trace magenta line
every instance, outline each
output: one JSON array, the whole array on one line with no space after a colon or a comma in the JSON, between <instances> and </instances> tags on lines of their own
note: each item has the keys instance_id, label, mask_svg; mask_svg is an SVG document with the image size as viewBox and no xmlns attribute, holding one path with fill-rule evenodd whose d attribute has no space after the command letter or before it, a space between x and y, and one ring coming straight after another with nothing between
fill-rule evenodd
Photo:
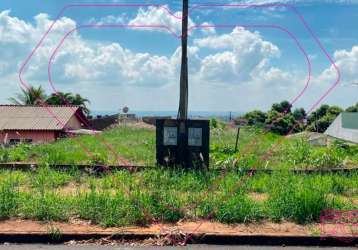
<instances>
[{"instance_id":1,"label":"magenta line","mask_svg":"<svg viewBox=\"0 0 358 250\"><path fill-rule=\"evenodd\" d=\"M48 79L53 91L58 92L55 87L52 80L51 67L52 69L52 63L58 51L62 46L64 42L72 33L81 29L88 28L152 28L165 29L171 33L174 37L179 39L182 37L175 35L177 34L171 31L170 27L163 25L134 25L112 24L91 24L89 25L85 25L79 26L67 32L60 42L56 47L49 60L48 65ZM308 75L307 80L304 87L298 95L291 102L292 106L304 93L308 87L311 79L311 73L312 69L311 62L307 53L296 37L288 30L278 25L243 25L237 24L235 25L198 25L194 26L189 29L190 30L201 28L213 28L211 27L220 28L234 28L239 26L247 28L271 28L280 30L288 34L290 38L294 41L304 56L306 60L308 69Z\"/></svg>"},{"instance_id":2,"label":"magenta line","mask_svg":"<svg viewBox=\"0 0 358 250\"><path fill-rule=\"evenodd\" d=\"M274 3L272 4L260 4L262 5L254 4L199 4L192 7L191 6L191 10L207 7L207 8L220 7L237 7L246 8L279 7L286 7L293 11L299 18L305 27L317 43L328 59L337 71L337 79L332 87L328 89L324 95L315 103L309 111L310 113L338 84L340 80L340 73L338 68L332 59L319 40L315 35L303 17L293 5L287 4ZM26 88L29 86L23 81L22 76L25 67L34 54L40 46L48 34L52 29L54 25L63 15L65 10L75 7L138 7L153 7L162 8L168 12L172 16L178 19L183 19L174 15L165 5L153 4L70 4L64 6L61 10L58 15L49 28L45 33L39 42L27 58L20 68L19 75L19 79L22 85ZM293 102L297 101L297 97Z\"/></svg>"},{"instance_id":3,"label":"magenta line","mask_svg":"<svg viewBox=\"0 0 358 250\"><path fill-rule=\"evenodd\" d=\"M174 12L173 12L163 4L105 4L107 3L102 4L90 3L88 4L70 4L65 6L65 9L67 9L75 7L130 7L128 8L135 7L135 8L142 7L154 7L158 8L163 9L171 16L177 19L182 20L182 17L176 16Z\"/></svg>"},{"instance_id":4,"label":"magenta line","mask_svg":"<svg viewBox=\"0 0 358 250\"><path fill-rule=\"evenodd\" d=\"M26 83L22 79L22 74L25 67L33 55L42 43L53 27L56 22L63 16L65 10L70 8L77 7L138 7L147 7L154 6L152 7L162 8L168 12L168 14L178 19L183 19L176 16L165 6L156 4L99 4L71 4L63 7L60 12L47 31L43 36L32 52L21 67L20 69L19 76L20 81L23 86L27 87ZM226 5L220 4L201 4L203 5L198 5L191 8L191 10L199 8L208 7L218 7L222 6L231 7L272 7L279 6L290 7L294 10L295 14L299 16L304 25L310 32L314 36L313 32L308 26L301 15L298 12L298 11L291 6L284 4L265 4L261 5L239 4L233 5L224 4ZM318 104L335 86L332 86L325 95L320 98L314 106ZM181 37L171 31L169 27L161 26L168 30L173 36L177 37ZM307 84L302 92L301 90L300 95L291 102L297 101L303 94L305 89L307 88ZM324 50L323 46L322 46L317 38L315 40L321 45L320 47ZM326 55L330 58L327 52ZM338 85L339 79L336 82ZM333 60L330 61L334 64Z\"/></svg>"},{"instance_id":5,"label":"magenta line","mask_svg":"<svg viewBox=\"0 0 358 250\"><path fill-rule=\"evenodd\" d=\"M233 5L225 4L199 4L199 5L192 7L191 10L198 9L196 8L210 7L210 8L223 6L230 7L247 7L251 8L260 7L287 7L293 11L299 18L305 27L309 32L333 66L337 72L337 79L334 85L329 88L325 93L312 107L309 111L310 112L338 85L340 78L340 73L338 68L323 46L319 40L315 35L304 19L299 13L296 8L290 5L286 4L264 4L260 5L246 4L237 4ZM31 59L34 54L41 45L44 40L52 29L54 25L63 14L65 10L74 7L147 7L151 6L165 9L168 13L170 15L177 19L183 19L174 15L169 9L164 6L160 5L142 4L73 4L64 6L57 17L53 22L49 28L45 33L39 42L21 66L19 73L19 77L20 81L23 86L27 87L26 83L23 81L22 76L24 70L26 66ZM305 56L308 63L309 69L309 75L307 83L305 87L301 92L292 102L296 102L303 94L307 88L308 84L310 80L311 72L311 66L308 55L307 55L297 39L293 35L293 34L281 27L276 26L272 25L251 25L251 27L269 27L279 29L287 33L293 39ZM60 46L58 46L55 51L49 62L48 69L49 76L49 80L52 85L52 80L50 75L51 69L51 63L57 51ZM165 29L172 34L175 38L181 38L168 27L163 26L161 28ZM73 33L76 29L69 32L63 39L60 44L72 33ZM196 25L198 26L191 27L190 29L199 28L204 28L205 26ZM185 238L184 244L190 236L190 235ZM155 28L152 24L151 26L146 26L148 27ZM224 26L228 27L228 25L220 25L224 28ZM210 26L206 26L207 29ZM245 27L250 27L246 25ZM201 226L199 224L198 228Z\"/></svg>"}]
</instances>

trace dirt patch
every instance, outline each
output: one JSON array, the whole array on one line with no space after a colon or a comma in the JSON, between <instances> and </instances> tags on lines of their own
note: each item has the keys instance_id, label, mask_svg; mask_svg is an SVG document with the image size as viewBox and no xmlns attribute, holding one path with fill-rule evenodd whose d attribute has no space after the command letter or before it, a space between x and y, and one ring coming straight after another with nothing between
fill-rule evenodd
<instances>
[{"instance_id":1,"label":"dirt patch","mask_svg":"<svg viewBox=\"0 0 358 250\"><path fill-rule=\"evenodd\" d=\"M344 202L352 204L354 207L358 207L358 196L347 197L347 196L338 195L337 197L343 200Z\"/></svg>"},{"instance_id":2,"label":"dirt patch","mask_svg":"<svg viewBox=\"0 0 358 250\"><path fill-rule=\"evenodd\" d=\"M121 227L103 228L97 225L93 225L88 221L79 220L74 218L67 223L58 222L46 223L36 221L17 219L12 219L0 222L0 233L17 233L21 234L28 233L49 233L54 228L58 229L61 233L82 234L90 233L107 234L125 233L148 234L166 234L183 233L183 234L196 232L197 233L232 235L284 235L307 236L312 235L312 227L317 229L318 225L295 225L297 224L287 222L279 224L269 222L265 222L256 224L243 224L229 225L208 221L182 221L175 224L154 224L147 227L139 227L135 226L131 227Z\"/></svg>"},{"instance_id":3,"label":"dirt patch","mask_svg":"<svg viewBox=\"0 0 358 250\"><path fill-rule=\"evenodd\" d=\"M141 121L137 122L129 122L123 123L123 122L118 125L120 126L124 126L136 128L141 128L154 130L155 128L155 126Z\"/></svg>"},{"instance_id":4,"label":"dirt patch","mask_svg":"<svg viewBox=\"0 0 358 250\"><path fill-rule=\"evenodd\" d=\"M253 192L248 194L249 198L253 200L253 201L260 202L264 202L268 200L269 196L269 195L265 193L261 193Z\"/></svg>"},{"instance_id":5,"label":"dirt patch","mask_svg":"<svg viewBox=\"0 0 358 250\"><path fill-rule=\"evenodd\" d=\"M76 195L80 193L83 193L90 192L90 190L89 185L85 184L69 183L67 185L60 187L56 188L55 191L60 194L63 195Z\"/></svg>"}]
</instances>

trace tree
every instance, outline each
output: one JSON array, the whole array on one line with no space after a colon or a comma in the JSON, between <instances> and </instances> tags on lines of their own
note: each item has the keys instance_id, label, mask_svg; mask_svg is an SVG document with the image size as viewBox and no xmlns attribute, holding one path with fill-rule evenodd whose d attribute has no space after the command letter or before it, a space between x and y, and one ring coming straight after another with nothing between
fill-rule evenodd
<instances>
[{"instance_id":1,"label":"tree","mask_svg":"<svg viewBox=\"0 0 358 250\"><path fill-rule=\"evenodd\" d=\"M292 105L286 100L279 103L275 103L273 104L271 109L267 114L267 118L265 122L270 131L281 135L285 135L291 131L294 127L295 123L295 119L291 112L291 109Z\"/></svg>"},{"instance_id":2,"label":"tree","mask_svg":"<svg viewBox=\"0 0 358 250\"><path fill-rule=\"evenodd\" d=\"M327 114L328 110L330 106L326 104L323 105L316 111L317 115L319 118L322 117Z\"/></svg>"},{"instance_id":3,"label":"tree","mask_svg":"<svg viewBox=\"0 0 358 250\"><path fill-rule=\"evenodd\" d=\"M358 103L355 103L357 104L346 109L346 112L358 112Z\"/></svg>"},{"instance_id":4,"label":"tree","mask_svg":"<svg viewBox=\"0 0 358 250\"><path fill-rule=\"evenodd\" d=\"M52 105L73 105L81 107L82 111L86 114L88 115L90 112L87 106L90 102L88 99L82 97L81 95L77 94L58 92L51 94L51 95L46 101L47 104Z\"/></svg>"},{"instance_id":5,"label":"tree","mask_svg":"<svg viewBox=\"0 0 358 250\"><path fill-rule=\"evenodd\" d=\"M329 108L327 112L328 115L331 115L336 117L337 116L342 112L343 112L343 109L337 106L333 106L329 107Z\"/></svg>"},{"instance_id":6,"label":"tree","mask_svg":"<svg viewBox=\"0 0 358 250\"><path fill-rule=\"evenodd\" d=\"M296 121L301 121L306 118L306 112L304 108L298 108L300 109L295 109L293 113L293 115Z\"/></svg>"},{"instance_id":7,"label":"tree","mask_svg":"<svg viewBox=\"0 0 358 250\"><path fill-rule=\"evenodd\" d=\"M87 104L90 104L90 101L88 99L84 98L78 94L76 94L73 99L72 104L77 106L81 107L82 111L87 115L90 113L89 108L88 110Z\"/></svg>"},{"instance_id":8,"label":"tree","mask_svg":"<svg viewBox=\"0 0 358 250\"><path fill-rule=\"evenodd\" d=\"M247 120L249 126L250 125L257 125L259 126L264 124L267 117L266 113L263 112L258 110L254 110L254 111L249 112L245 114L244 118Z\"/></svg>"},{"instance_id":9,"label":"tree","mask_svg":"<svg viewBox=\"0 0 358 250\"><path fill-rule=\"evenodd\" d=\"M57 92L52 94L47 98L46 103L50 105L68 105L72 103L73 99L73 95L70 93Z\"/></svg>"},{"instance_id":10,"label":"tree","mask_svg":"<svg viewBox=\"0 0 358 250\"><path fill-rule=\"evenodd\" d=\"M43 103L46 99L46 94L44 90L43 90L41 86L37 87L31 86L28 88L21 88L21 92L16 94L15 98L14 96L8 99L13 103L17 105L39 105Z\"/></svg>"},{"instance_id":11,"label":"tree","mask_svg":"<svg viewBox=\"0 0 358 250\"><path fill-rule=\"evenodd\" d=\"M277 133L282 135L286 135L291 132L299 132L305 130L305 123L303 122L306 117L306 112L303 108L295 109L292 114L292 105L286 100L279 103L273 104L271 110L268 112L266 122L265 120L266 125L270 130L272 132Z\"/></svg>"},{"instance_id":12,"label":"tree","mask_svg":"<svg viewBox=\"0 0 358 250\"><path fill-rule=\"evenodd\" d=\"M313 112L309 115L308 120L308 125L307 130L321 133L325 132L330 125L343 110L340 107L336 106L322 105L320 108Z\"/></svg>"},{"instance_id":13,"label":"tree","mask_svg":"<svg viewBox=\"0 0 358 250\"><path fill-rule=\"evenodd\" d=\"M292 113L285 113L287 114L277 112L276 110L272 109L272 110L268 112L268 117L266 121L267 127L274 133L280 134L281 135L285 135L287 134L294 129L296 122Z\"/></svg>"},{"instance_id":14,"label":"tree","mask_svg":"<svg viewBox=\"0 0 358 250\"><path fill-rule=\"evenodd\" d=\"M291 109L292 105L286 100L280 103L276 103L272 105L272 110L274 110L278 112L279 113L285 113L283 112L287 113L291 112Z\"/></svg>"}]
</instances>

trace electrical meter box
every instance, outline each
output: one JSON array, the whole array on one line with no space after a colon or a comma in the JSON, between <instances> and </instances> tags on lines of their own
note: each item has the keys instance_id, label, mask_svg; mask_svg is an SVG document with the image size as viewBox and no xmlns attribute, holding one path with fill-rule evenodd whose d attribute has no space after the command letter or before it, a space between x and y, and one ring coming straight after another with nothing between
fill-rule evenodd
<instances>
[{"instance_id":1,"label":"electrical meter box","mask_svg":"<svg viewBox=\"0 0 358 250\"><path fill-rule=\"evenodd\" d=\"M209 136L210 138L209 120L191 120L169 119L156 119L156 148L157 164L165 166L176 166L180 165L186 168L200 168L209 166Z\"/></svg>"}]
</instances>

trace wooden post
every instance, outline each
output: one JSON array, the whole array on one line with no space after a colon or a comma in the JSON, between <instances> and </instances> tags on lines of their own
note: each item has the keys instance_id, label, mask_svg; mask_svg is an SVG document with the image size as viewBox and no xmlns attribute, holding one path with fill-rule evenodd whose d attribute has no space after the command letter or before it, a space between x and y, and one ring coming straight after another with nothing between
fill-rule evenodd
<instances>
[{"instance_id":1,"label":"wooden post","mask_svg":"<svg viewBox=\"0 0 358 250\"><path fill-rule=\"evenodd\" d=\"M187 119L188 113L188 72L187 51L188 29L188 24L189 4L189 0L183 0L182 27L182 57L181 64L180 87L180 97L179 104L178 119Z\"/></svg>"},{"instance_id":2,"label":"wooden post","mask_svg":"<svg viewBox=\"0 0 358 250\"><path fill-rule=\"evenodd\" d=\"M237 131L236 141L235 148L235 154L238 150L239 137L240 131L240 126L238 126Z\"/></svg>"}]
</instances>

